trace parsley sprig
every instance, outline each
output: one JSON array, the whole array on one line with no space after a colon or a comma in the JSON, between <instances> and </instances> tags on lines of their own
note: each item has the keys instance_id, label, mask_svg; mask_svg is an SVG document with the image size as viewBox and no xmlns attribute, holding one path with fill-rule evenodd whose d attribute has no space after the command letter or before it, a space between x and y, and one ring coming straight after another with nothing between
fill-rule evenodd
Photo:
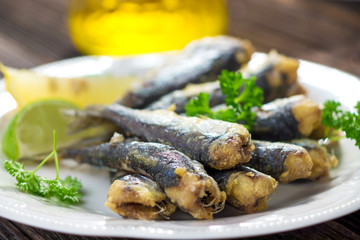
<instances>
[{"instance_id":1,"label":"parsley sprig","mask_svg":"<svg viewBox=\"0 0 360 240\"><path fill-rule=\"evenodd\" d=\"M206 116L210 118L232 122L239 122L244 124L244 126L250 130L254 123L256 114L252 109L255 107L261 107L263 102L263 91L260 87L256 86L256 79L254 78L248 79L243 77L241 73L231 72L224 69L219 77L219 81L222 93L225 97L226 107L215 112L211 110L209 103L210 95L207 93L201 93L195 98L191 99L185 107L187 116Z\"/></svg>"},{"instance_id":2,"label":"parsley sprig","mask_svg":"<svg viewBox=\"0 0 360 240\"><path fill-rule=\"evenodd\" d=\"M77 178L73 178L68 176L63 180L59 178L59 164L58 157L56 149L56 133L54 130L54 139L53 150L33 171L29 171L24 169L24 164L13 160L6 160L4 163L4 167L7 172L17 180L16 187L21 191L48 198L54 197L63 202L76 203L80 202L81 195L79 192L82 186L81 182ZM55 179L49 179L40 176L35 173L51 158L54 158L56 169L56 175Z\"/></svg>"},{"instance_id":3,"label":"parsley sprig","mask_svg":"<svg viewBox=\"0 0 360 240\"><path fill-rule=\"evenodd\" d=\"M341 103L333 100L329 100L324 103L324 107L322 113L322 124L329 128L340 129L344 131L346 135L346 137L355 140L355 145L360 148L360 114L359 116L360 110L360 101L356 104L355 108L355 112L346 111L341 109Z\"/></svg>"}]
</instances>

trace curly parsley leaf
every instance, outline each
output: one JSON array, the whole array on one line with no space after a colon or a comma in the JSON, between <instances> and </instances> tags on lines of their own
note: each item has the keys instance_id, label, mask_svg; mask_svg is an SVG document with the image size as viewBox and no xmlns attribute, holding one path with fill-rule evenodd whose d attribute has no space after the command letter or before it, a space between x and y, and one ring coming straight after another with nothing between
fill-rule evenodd
<instances>
[{"instance_id":1,"label":"curly parsley leaf","mask_svg":"<svg viewBox=\"0 0 360 240\"><path fill-rule=\"evenodd\" d=\"M355 108L355 112L346 111L341 109L341 105L338 101L329 100L324 103L324 107L322 113L322 124L330 128L339 129L345 132L347 138L355 140L355 145L360 148L360 115L359 117L360 109L360 101L356 104Z\"/></svg>"},{"instance_id":2,"label":"curly parsley leaf","mask_svg":"<svg viewBox=\"0 0 360 240\"><path fill-rule=\"evenodd\" d=\"M73 203L76 203L80 201L81 195L79 192L82 186L80 181L76 178L72 178L69 176L62 180L59 177L59 167L57 154L56 147L56 134L54 130L54 145L53 150L33 171L29 171L25 170L23 163L20 163L13 160L6 160L4 163L4 167L7 172L17 180L16 186L17 186L19 190L25 192L44 197L54 197L61 201ZM52 180L37 175L36 173L38 169L48 161L48 160L54 157L56 168L56 178Z\"/></svg>"},{"instance_id":3,"label":"curly parsley leaf","mask_svg":"<svg viewBox=\"0 0 360 240\"><path fill-rule=\"evenodd\" d=\"M48 195L57 197L60 201L75 203L79 202L81 195L79 192L80 188L81 188L81 184L79 185L80 182L75 178L74 179L70 177L69 179L68 176L65 180L57 179L50 180L46 179L44 181L48 184L49 188L49 190Z\"/></svg>"},{"instance_id":4,"label":"curly parsley leaf","mask_svg":"<svg viewBox=\"0 0 360 240\"><path fill-rule=\"evenodd\" d=\"M189 116L203 115L211 117L213 113L209 105L210 95L207 93L200 93L197 97L190 100L185 107L186 114Z\"/></svg>"},{"instance_id":5,"label":"curly parsley leaf","mask_svg":"<svg viewBox=\"0 0 360 240\"><path fill-rule=\"evenodd\" d=\"M223 70L219 76L219 82L221 89L223 95L226 95L225 102L227 106L232 106L235 108L239 107L238 106L236 102L237 97L239 96L239 92L241 88L246 80L246 79L243 78L241 73L230 72L226 70Z\"/></svg>"},{"instance_id":6,"label":"curly parsley leaf","mask_svg":"<svg viewBox=\"0 0 360 240\"><path fill-rule=\"evenodd\" d=\"M226 107L227 108L220 109L213 113L213 117L211 118L216 119L231 122L237 122L238 120L238 116L236 111L232 108Z\"/></svg>"},{"instance_id":7,"label":"curly parsley leaf","mask_svg":"<svg viewBox=\"0 0 360 240\"><path fill-rule=\"evenodd\" d=\"M224 69L219 77L219 82L223 96L225 94L225 99L226 107L215 112L211 110L209 103L210 95L206 93L201 93L195 98L189 101L185 108L187 116L198 116L200 115L215 119L232 122L240 122L245 124L243 125L250 130L255 120L256 115L253 111L253 107L261 107L263 102L263 91L260 87L256 86L256 79L254 78L249 79L243 78L242 73L230 72Z\"/></svg>"}]
</instances>

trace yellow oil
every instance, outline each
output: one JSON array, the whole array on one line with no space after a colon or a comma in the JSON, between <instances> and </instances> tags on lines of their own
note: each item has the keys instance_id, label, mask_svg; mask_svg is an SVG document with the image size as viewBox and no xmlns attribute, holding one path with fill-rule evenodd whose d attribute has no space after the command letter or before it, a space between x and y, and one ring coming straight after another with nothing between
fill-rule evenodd
<instances>
[{"instance_id":1,"label":"yellow oil","mask_svg":"<svg viewBox=\"0 0 360 240\"><path fill-rule=\"evenodd\" d=\"M154 52L181 49L192 40L207 36L213 36L226 33L227 17L225 0L70 0L69 5L68 18L70 34L74 44L81 53L95 55L123 55Z\"/></svg>"}]
</instances>

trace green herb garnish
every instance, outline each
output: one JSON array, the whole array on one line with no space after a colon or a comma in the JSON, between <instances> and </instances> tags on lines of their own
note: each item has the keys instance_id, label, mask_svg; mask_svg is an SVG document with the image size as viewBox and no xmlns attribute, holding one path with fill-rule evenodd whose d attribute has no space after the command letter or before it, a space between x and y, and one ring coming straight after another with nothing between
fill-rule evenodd
<instances>
[{"instance_id":1,"label":"green herb garnish","mask_svg":"<svg viewBox=\"0 0 360 240\"><path fill-rule=\"evenodd\" d=\"M201 93L195 98L189 101L185 108L187 116L206 116L210 118L232 122L239 122L244 124L244 126L250 130L254 123L256 114L252 109L255 107L261 107L263 102L263 90L255 84L256 80L255 78L247 79L243 77L241 73L230 72L224 69L219 77L219 81L222 93L226 98L225 99L226 107L215 112L211 110L209 103L210 95L206 93Z\"/></svg>"},{"instance_id":2,"label":"green herb garnish","mask_svg":"<svg viewBox=\"0 0 360 240\"><path fill-rule=\"evenodd\" d=\"M347 138L355 140L355 145L360 148L360 115L359 117L360 109L360 101L356 104L355 108L356 112L345 111L340 109L341 105L339 102L333 100L329 100L324 103L324 108L322 112L322 124L329 128L340 129L345 132Z\"/></svg>"},{"instance_id":3,"label":"green herb garnish","mask_svg":"<svg viewBox=\"0 0 360 240\"><path fill-rule=\"evenodd\" d=\"M29 171L24 169L24 164L13 160L6 160L4 163L4 167L7 172L17 180L16 185L20 191L27 192L36 195L49 198L54 197L63 202L76 203L80 202L81 195L79 192L82 186L80 181L76 178L73 178L69 176L62 180L59 177L59 168L58 157L56 149L56 133L54 130L54 139L53 150L33 171ZM56 175L55 179L50 180L44 177L36 175L36 173L51 157L54 157L56 169Z\"/></svg>"}]
</instances>

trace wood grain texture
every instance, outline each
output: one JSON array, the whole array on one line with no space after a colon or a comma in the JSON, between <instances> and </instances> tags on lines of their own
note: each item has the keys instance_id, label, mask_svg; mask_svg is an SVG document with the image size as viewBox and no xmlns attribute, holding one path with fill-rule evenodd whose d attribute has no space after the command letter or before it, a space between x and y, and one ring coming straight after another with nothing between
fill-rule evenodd
<instances>
[{"instance_id":1,"label":"wood grain texture","mask_svg":"<svg viewBox=\"0 0 360 240\"><path fill-rule=\"evenodd\" d=\"M229 16L229 35L250 39L259 51L267 52L273 48L291 56L316 62L331 66L360 76L360 3L348 1L282 0L228 0ZM73 46L68 36L65 18L66 6L66 0L28 0L24 1L16 0L0 0L0 61L9 66L23 68L33 67L42 64L80 55ZM360 239L360 210L344 217L313 226L293 231L258 237L250 239L269 239L273 240L290 239ZM43 230L0 218L0 240L11 239L48 239L75 240L81 239L92 240L125 239L123 238L89 237L66 234Z\"/></svg>"},{"instance_id":2,"label":"wood grain texture","mask_svg":"<svg viewBox=\"0 0 360 240\"><path fill-rule=\"evenodd\" d=\"M288 55L298 58L325 64L354 74L360 77L360 6L354 5L350 2L336 3L330 1L284 0L273 1L253 0L229 1L230 19L230 23L229 34L249 39L254 43L257 50L266 52L273 48Z\"/></svg>"}]
</instances>

